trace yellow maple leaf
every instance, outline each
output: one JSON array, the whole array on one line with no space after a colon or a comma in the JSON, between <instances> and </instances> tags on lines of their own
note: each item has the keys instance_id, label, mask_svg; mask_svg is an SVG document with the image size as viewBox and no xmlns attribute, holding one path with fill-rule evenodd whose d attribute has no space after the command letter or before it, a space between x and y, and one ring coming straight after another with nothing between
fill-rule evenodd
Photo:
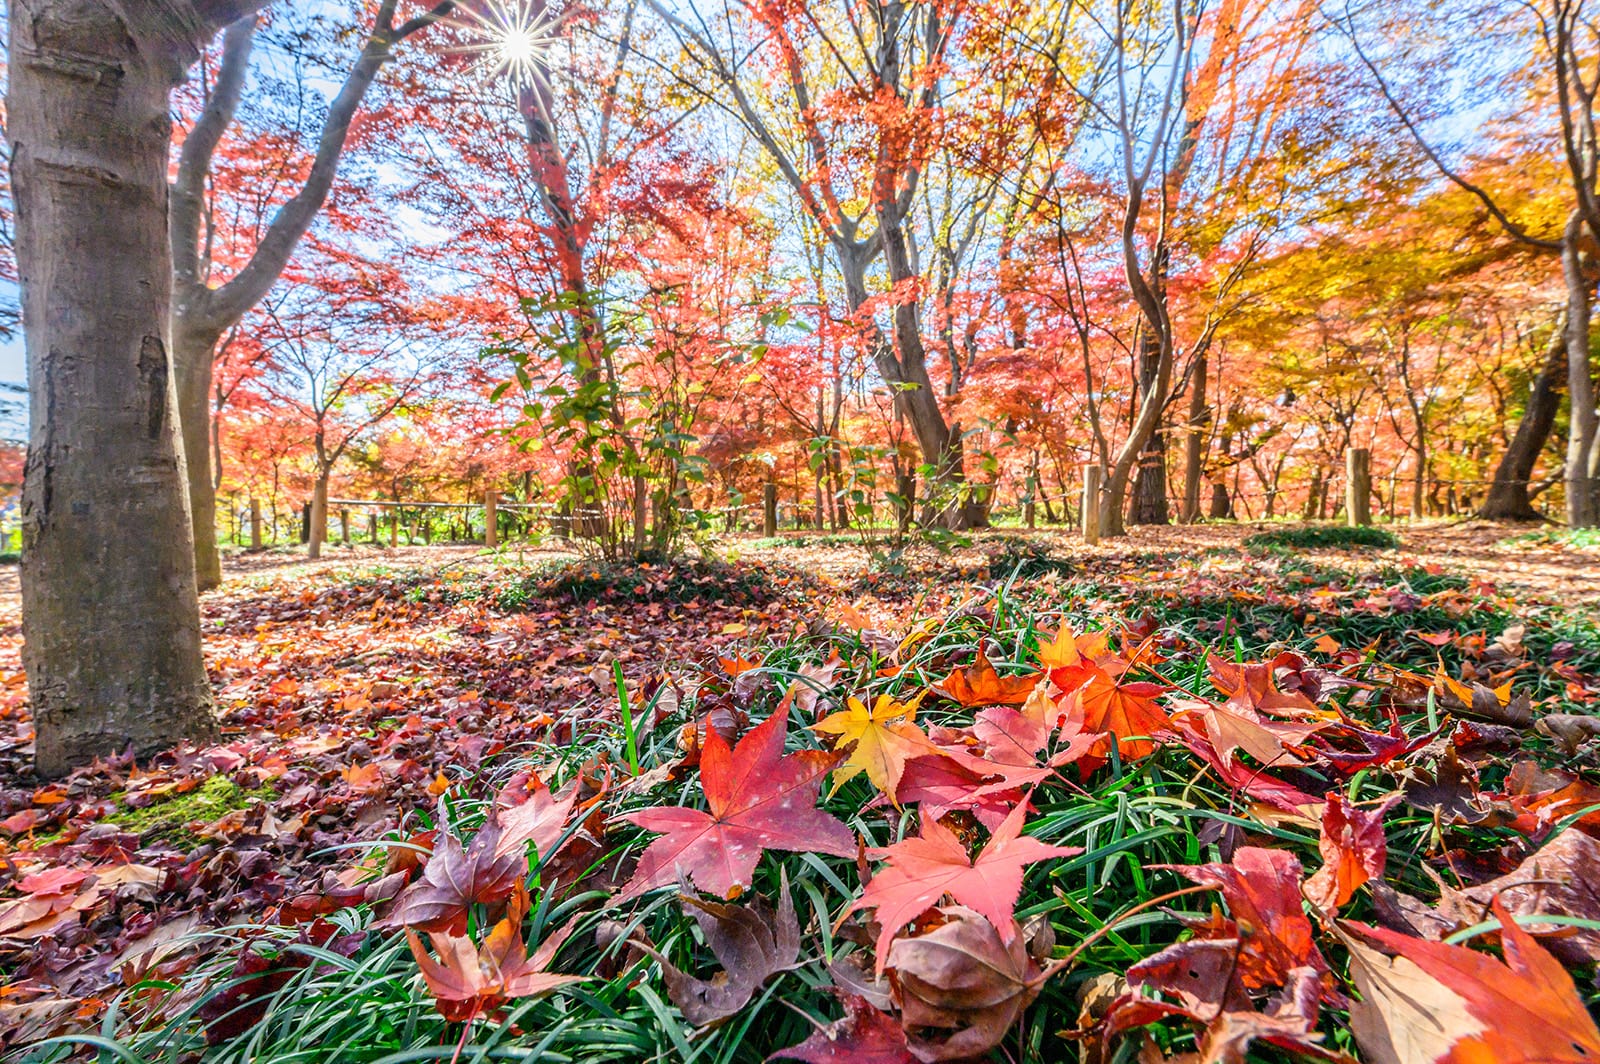
<instances>
[{"instance_id":1,"label":"yellow maple leaf","mask_svg":"<svg viewBox=\"0 0 1600 1064\"><path fill-rule=\"evenodd\" d=\"M879 696L870 710L857 697L848 698L846 709L835 712L814 725L814 730L836 736L835 747L855 744L848 758L834 772L834 789L863 771L870 781L893 800L907 760L932 751L930 740L913 722L922 695L902 704L886 694Z\"/></svg>"}]
</instances>

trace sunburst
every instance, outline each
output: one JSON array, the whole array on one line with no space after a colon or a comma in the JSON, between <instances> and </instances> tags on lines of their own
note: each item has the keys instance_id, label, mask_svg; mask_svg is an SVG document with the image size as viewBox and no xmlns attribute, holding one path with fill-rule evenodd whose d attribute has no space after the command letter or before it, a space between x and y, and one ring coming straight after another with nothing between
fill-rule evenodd
<instances>
[{"instance_id":1,"label":"sunburst","mask_svg":"<svg viewBox=\"0 0 1600 1064\"><path fill-rule=\"evenodd\" d=\"M484 81L503 81L518 89L547 80L549 54L558 38L559 19L552 16L544 2L524 0L469 0L456 8L456 20L471 30L477 40L458 49L473 56Z\"/></svg>"}]
</instances>

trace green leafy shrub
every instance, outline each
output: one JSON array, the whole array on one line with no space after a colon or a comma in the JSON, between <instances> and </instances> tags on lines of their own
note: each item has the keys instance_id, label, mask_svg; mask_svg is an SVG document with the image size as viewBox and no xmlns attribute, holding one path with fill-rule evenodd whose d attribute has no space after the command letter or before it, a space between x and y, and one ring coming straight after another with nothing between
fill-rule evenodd
<instances>
[{"instance_id":1,"label":"green leafy shrub","mask_svg":"<svg viewBox=\"0 0 1600 1064\"><path fill-rule=\"evenodd\" d=\"M1309 525L1275 530L1255 534L1244 540L1244 546L1253 549L1267 548L1368 550L1373 549L1397 549L1401 544L1399 537L1387 530L1371 526Z\"/></svg>"}]
</instances>

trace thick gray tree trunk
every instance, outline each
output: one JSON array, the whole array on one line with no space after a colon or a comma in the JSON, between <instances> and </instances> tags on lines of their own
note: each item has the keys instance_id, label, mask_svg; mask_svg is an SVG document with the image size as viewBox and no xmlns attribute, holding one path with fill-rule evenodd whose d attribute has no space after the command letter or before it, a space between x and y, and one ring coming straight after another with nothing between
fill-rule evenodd
<instances>
[{"instance_id":1,"label":"thick gray tree trunk","mask_svg":"<svg viewBox=\"0 0 1600 1064\"><path fill-rule=\"evenodd\" d=\"M10 139L31 404L29 451L23 500L24 655L36 727L37 768L49 776L128 747L140 753L215 734L210 692L202 661L192 539L175 407L168 327L173 266L167 227L167 173L170 144L169 94L222 15L238 18L241 3L118 4L105 0L14 0L10 7Z\"/></svg>"},{"instance_id":2,"label":"thick gray tree trunk","mask_svg":"<svg viewBox=\"0 0 1600 1064\"><path fill-rule=\"evenodd\" d=\"M1566 374L1565 319L1564 314L1552 335L1543 366L1531 385L1527 402L1517 428L1498 466L1484 502L1478 511L1478 516L1487 519L1510 520L1538 520L1542 516L1532 503L1530 480L1555 424Z\"/></svg>"},{"instance_id":3,"label":"thick gray tree trunk","mask_svg":"<svg viewBox=\"0 0 1600 1064\"><path fill-rule=\"evenodd\" d=\"M1591 281L1587 276L1581 246L1585 234L1582 216L1576 209L1571 215L1563 237L1561 255L1568 297L1566 337L1568 388L1570 408L1566 474L1568 524L1574 528L1600 526L1600 449L1596 444L1597 420L1595 392L1590 361Z\"/></svg>"}]
</instances>

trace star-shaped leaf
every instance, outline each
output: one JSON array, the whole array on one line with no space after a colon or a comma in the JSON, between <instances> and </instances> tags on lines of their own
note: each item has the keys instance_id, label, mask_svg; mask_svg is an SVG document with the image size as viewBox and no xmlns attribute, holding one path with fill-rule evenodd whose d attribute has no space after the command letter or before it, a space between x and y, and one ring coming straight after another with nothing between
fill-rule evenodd
<instances>
[{"instance_id":1,"label":"star-shaped leaf","mask_svg":"<svg viewBox=\"0 0 1600 1064\"><path fill-rule=\"evenodd\" d=\"M1157 744L1149 737L1171 729L1168 714L1154 699L1164 689L1160 684L1145 682L1120 682L1105 672L1098 670L1088 681L1068 696L1067 704L1069 720L1076 720L1085 733L1110 733L1116 737L1119 755L1125 760L1139 760L1153 752Z\"/></svg>"},{"instance_id":2,"label":"star-shaped leaf","mask_svg":"<svg viewBox=\"0 0 1600 1064\"><path fill-rule=\"evenodd\" d=\"M1021 803L1005 819L976 858L970 857L956 835L937 821L924 818L921 836L909 838L876 854L887 860L887 867L873 876L865 891L846 911L874 907L881 930L875 946L878 969L882 970L895 934L947 894L990 920L1008 943L1014 932L1014 909L1021 890L1024 866L1045 858L1070 856L1081 852L1080 848L1055 846L1020 834L1027 803Z\"/></svg>"},{"instance_id":3,"label":"star-shaped leaf","mask_svg":"<svg viewBox=\"0 0 1600 1064\"><path fill-rule=\"evenodd\" d=\"M890 695L880 695L870 710L857 697L848 699L847 708L830 715L812 727L817 731L837 736L836 745L839 749L854 744L833 780L835 787L863 771L872 783L894 801L908 759L939 752L914 723L919 697L908 703L897 702Z\"/></svg>"},{"instance_id":4,"label":"star-shaped leaf","mask_svg":"<svg viewBox=\"0 0 1600 1064\"><path fill-rule=\"evenodd\" d=\"M632 898L654 888L677 883L681 868L702 891L729 898L748 885L762 851L770 849L852 856L856 853L855 835L839 820L816 808L822 777L842 760L841 755L820 751L800 751L783 756L789 702L785 700L770 718L744 736L733 750L715 730L708 729L699 769L707 810L672 806L624 814L624 818L644 829L662 834L645 851L621 899Z\"/></svg>"}]
</instances>

